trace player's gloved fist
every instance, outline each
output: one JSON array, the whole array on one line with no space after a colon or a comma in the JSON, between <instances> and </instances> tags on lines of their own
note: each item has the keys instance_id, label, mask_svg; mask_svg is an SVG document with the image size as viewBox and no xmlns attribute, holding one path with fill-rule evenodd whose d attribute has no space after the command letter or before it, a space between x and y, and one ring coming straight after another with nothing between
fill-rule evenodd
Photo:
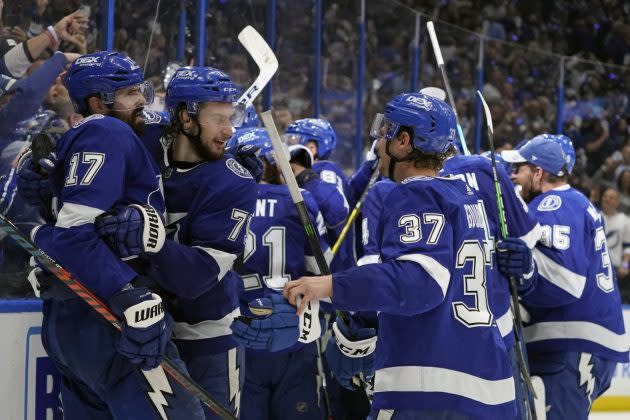
<instances>
[{"instance_id":1,"label":"player's gloved fist","mask_svg":"<svg viewBox=\"0 0 630 420\"><path fill-rule=\"evenodd\" d=\"M497 263L500 271L509 276L524 277L530 278L534 268L534 264L531 250L522 239L507 237L497 243Z\"/></svg>"},{"instance_id":2,"label":"player's gloved fist","mask_svg":"<svg viewBox=\"0 0 630 420\"><path fill-rule=\"evenodd\" d=\"M143 287L137 288L126 286L109 299L109 305L113 313L120 318L122 325L121 334L117 349L120 353L129 358L131 362L138 365L143 369L148 370L156 367L160 364L164 357L166 345L171 336L172 320L169 314L164 311L162 300L157 294L153 294L149 289Z\"/></svg>"},{"instance_id":3,"label":"player's gloved fist","mask_svg":"<svg viewBox=\"0 0 630 420\"><path fill-rule=\"evenodd\" d=\"M242 144L240 145L236 145L226 149L226 152L232 154L239 163L248 170L257 183L261 180L263 173L263 164L262 159L258 158L257 153L260 148L249 144Z\"/></svg>"},{"instance_id":4,"label":"player's gloved fist","mask_svg":"<svg viewBox=\"0 0 630 420\"><path fill-rule=\"evenodd\" d=\"M299 187L302 188L308 183L314 180L319 180L320 178L319 174L311 169L307 168L303 170L296 176L296 181Z\"/></svg>"},{"instance_id":5,"label":"player's gloved fist","mask_svg":"<svg viewBox=\"0 0 630 420\"><path fill-rule=\"evenodd\" d=\"M118 207L103 214L96 219L94 225L98 235L102 238L117 255L122 258L144 254L151 254L159 252L163 246L166 234L162 220L156 210L148 205L133 205Z\"/></svg>"},{"instance_id":6,"label":"player's gloved fist","mask_svg":"<svg viewBox=\"0 0 630 420\"><path fill-rule=\"evenodd\" d=\"M376 348L377 336L374 328L360 328L350 317L350 326L347 325L342 318L338 318L333 324L334 337L329 340L325 353L327 363L331 372L339 384L348 389L353 390L353 376L363 373L366 382L369 382L374 375L374 352Z\"/></svg>"},{"instance_id":7,"label":"player's gloved fist","mask_svg":"<svg viewBox=\"0 0 630 420\"><path fill-rule=\"evenodd\" d=\"M366 154L366 162L369 162L372 169L375 169L378 156L376 152L376 146L378 142L378 138L377 140L374 140L370 149Z\"/></svg>"},{"instance_id":8,"label":"player's gloved fist","mask_svg":"<svg viewBox=\"0 0 630 420\"><path fill-rule=\"evenodd\" d=\"M33 162L30 151L22 156L18 162L16 182L19 194L28 204L39 207L42 206L48 206L49 202L53 195L48 180L48 174L53 170L56 163L56 156L52 153L38 162L41 172Z\"/></svg>"},{"instance_id":9,"label":"player's gloved fist","mask_svg":"<svg viewBox=\"0 0 630 420\"><path fill-rule=\"evenodd\" d=\"M289 347L297 343L299 335L299 319L296 313L296 308L280 295L273 295L269 298L260 298L249 303L250 311L259 318L252 319L241 317L237 318L231 325L234 340L244 347L259 350L278 351Z\"/></svg>"}]
</instances>

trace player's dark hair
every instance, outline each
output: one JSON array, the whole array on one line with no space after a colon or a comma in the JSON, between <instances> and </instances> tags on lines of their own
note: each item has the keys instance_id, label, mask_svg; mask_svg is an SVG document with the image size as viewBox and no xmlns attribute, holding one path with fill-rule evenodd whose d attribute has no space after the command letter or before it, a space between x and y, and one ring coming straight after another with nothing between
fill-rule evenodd
<instances>
[{"instance_id":1,"label":"player's dark hair","mask_svg":"<svg viewBox=\"0 0 630 420\"><path fill-rule=\"evenodd\" d=\"M180 103L176 108L174 112L171 112L170 119L170 123L165 129L164 134L167 139L174 139L178 134L183 132L183 127L181 123L180 118L181 111L186 109L186 103Z\"/></svg>"}]
</instances>

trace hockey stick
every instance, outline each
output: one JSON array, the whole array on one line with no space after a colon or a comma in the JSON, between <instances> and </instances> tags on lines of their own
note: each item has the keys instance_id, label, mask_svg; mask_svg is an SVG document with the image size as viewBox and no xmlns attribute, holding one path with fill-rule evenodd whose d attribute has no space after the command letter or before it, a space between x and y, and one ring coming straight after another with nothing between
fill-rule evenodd
<instances>
[{"instance_id":1,"label":"hockey stick","mask_svg":"<svg viewBox=\"0 0 630 420\"><path fill-rule=\"evenodd\" d=\"M254 100L260 93L277 71L278 67L278 61L274 53L264 39L253 27L248 25L239 33L238 38L241 43L259 68L260 72L258 76L246 91L242 94L237 103L246 107L252 104Z\"/></svg>"},{"instance_id":2,"label":"hockey stick","mask_svg":"<svg viewBox=\"0 0 630 420\"><path fill-rule=\"evenodd\" d=\"M330 275L331 273L319 243L317 231L313 225L309 216L307 208L290 165L289 157L287 155L274 121L270 111L264 111L260 116L271 140L275 155L275 159L287 184L291 197L296 209L301 222L305 230L308 242L315 259L321 275ZM325 377L322 372L322 380L328 418L332 418L330 403L325 382ZM340 311L336 311L337 316L346 320L349 326L346 315ZM318 338L317 343L318 358L321 354L321 348Z\"/></svg>"},{"instance_id":3,"label":"hockey stick","mask_svg":"<svg viewBox=\"0 0 630 420\"><path fill-rule=\"evenodd\" d=\"M374 169L367 186L366 186L354 208L350 214L347 221L342 230L340 234L332 248L332 253L334 257L339 248L341 244L345 238L348 231L361 210L364 201L369 191L376 181L380 173L378 163L376 169Z\"/></svg>"},{"instance_id":4,"label":"hockey stick","mask_svg":"<svg viewBox=\"0 0 630 420\"><path fill-rule=\"evenodd\" d=\"M516 285L516 279L511 275L509 279L511 299L514 315L513 322L514 320L515 337L514 346L518 359L519 369L528 389L536 399L536 393L532 385L531 378L528 371L523 351L522 334L522 322ZM485 114L488 132L488 138L492 167L493 178L500 223L501 237L506 238L508 233L502 195L497 173L495 153L493 137L493 123L491 114L488 106L480 91L477 91L478 96L480 97Z\"/></svg>"},{"instance_id":5,"label":"hockey stick","mask_svg":"<svg viewBox=\"0 0 630 420\"><path fill-rule=\"evenodd\" d=\"M427 27L432 45L437 64L441 72L450 104L456 117L457 130L463 153L466 155L470 155L459 120L456 108L444 63L439 44L434 27L433 21L427 21Z\"/></svg>"},{"instance_id":6,"label":"hockey stick","mask_svg":"<svg viewBox=\"0 0 630 420\"><path fill-rule=\"evenodd\" d=\"M37 246L8 219L0 212L0 231L5 233L13 239L49 271L81 298L101 316L119 331L121 330L121 323L105 304L67 271ZM165 357L160 365L166 373L188 391L195 396L215 413L223 419L230 420L237 420L234 416L218 402L168 358Z\"/></svg>"}]
</instances>

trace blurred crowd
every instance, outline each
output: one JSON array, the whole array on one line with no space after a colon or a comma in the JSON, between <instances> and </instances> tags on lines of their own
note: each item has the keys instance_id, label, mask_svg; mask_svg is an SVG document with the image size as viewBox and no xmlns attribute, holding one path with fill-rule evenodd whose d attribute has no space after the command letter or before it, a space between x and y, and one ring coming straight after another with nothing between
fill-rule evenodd
<instances>
[{"instance_id":1,"label":"blurred crowd","mask_svg":"<svg viewBox=\"0 0 630 420\"><path fill-rule=\"evenodd\" d=\"M369 0L366 9L366 70L363 110L364 134L384 99L410 89L416 12L421 14L419 86L444 86L424 26L428 19L434 20L463 129L470 149L476 150L476 96L480 42L483 33L483 76L482 91L492 110L498 149L508 149L537 134L556 131L559 79L564 76L564 101L561 111L562 129L573 141L579 157L572 183L581 188L602 211L607 219L620 219L608 225L622 226L619 232L609 232L609 241L630 247L630 209L630 2L618 0L531 1L473 0L449 1L409 0ZM101 49L101 0L0 0L0 54L4 61L0 71L14 80L29 76L58 50L65 53L68 62L76 58L72 53L83 54ZM332 122L340 141L332 158L351 171L356 148L355 131L359 1L325 1L321 66L321 115ZM144 68L147 79L153 82L158 98L164 94L164 70L176 57L179 12L183 4L188 14L183 64L193 64L193 29L196 16L195 1L166 1L148 0L115 1L114 48L125 52ZM275 42L280 68L272 84L273 111L280 130L295 119L313 116L314 2L277 0ZM207 3L205 63L226 70L237 83L247 86L259 71L236 40L239 30L249 24L265 34L266 2L261 0L220 0ZM17 155L27 136L51 123L32 122L16 127L8 142L3 138L1 185L6 185ZM56 78L46 93L40 111L55 111L55 127L71 122L73 110L62 83ZM6 248L0 273L23 268L7 268ZM617 263L618 273L629 282L627 269ZM480 136L480 151L487 149L484 128ZM366 135L363 148L370 143Z\"/></svg>"}]
</instances>

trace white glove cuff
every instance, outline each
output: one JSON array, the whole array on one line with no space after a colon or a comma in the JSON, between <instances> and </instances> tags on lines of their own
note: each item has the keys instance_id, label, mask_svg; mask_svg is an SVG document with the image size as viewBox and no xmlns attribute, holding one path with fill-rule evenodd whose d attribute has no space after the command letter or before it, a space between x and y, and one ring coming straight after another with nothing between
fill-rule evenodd
<instances>
[{"instance_id":1,"label":"white glove cuff","mask_svg":"<svg viewBox=\"0 0 630 420\"><path fill-rule=\"evenodd\" d=\"M371 354L376 350L377 336L357 341L351 341L342 334L339 329L336 320L332 326L333 331L336 338L336 342L337 346L342 353L348 357L353 358L360 358Z\"/></svg>"},{"instance_id":2,"label":"white glove cuff","mask_svg":"<svg viewBox=\"0 0 630 420\"><path fill-rule=\"evenodd\" d=\"M156 210L151 205L141 205L133 204L129 206L136 208L142 215L144 223L143 238L142 237L144 251L148 253L156 253L160 251L164 244L166 235L163 223Z\"/></svg>"},{"instance_id":3,"label":"white glove cuff","mask_svg":"<svg viewBox=\"0 0 630 420\"><path fill-rule=\"evenodd\" d=\"M319 311L320 307L318 299L314 299L309 302L305 310L299 317L299 336L298 341L304 343L309 343L315 341L322 335L320 319L319 318ZM298 306L300 304L298 300Z\"/></svg>"},{"instance_id":4,"label":"white glove cuff","mask_svg":"<svg viewBox=\"0 0 630 420\"><path fill-rule=\"evenodd\" d=\"M160 321L164 318L164 312L162 300L159 295L152 293L152 299L143 301L128 308L123 312L127 325L134 328L146 328L151 326Z\"/></svg>"}]
</instances>

